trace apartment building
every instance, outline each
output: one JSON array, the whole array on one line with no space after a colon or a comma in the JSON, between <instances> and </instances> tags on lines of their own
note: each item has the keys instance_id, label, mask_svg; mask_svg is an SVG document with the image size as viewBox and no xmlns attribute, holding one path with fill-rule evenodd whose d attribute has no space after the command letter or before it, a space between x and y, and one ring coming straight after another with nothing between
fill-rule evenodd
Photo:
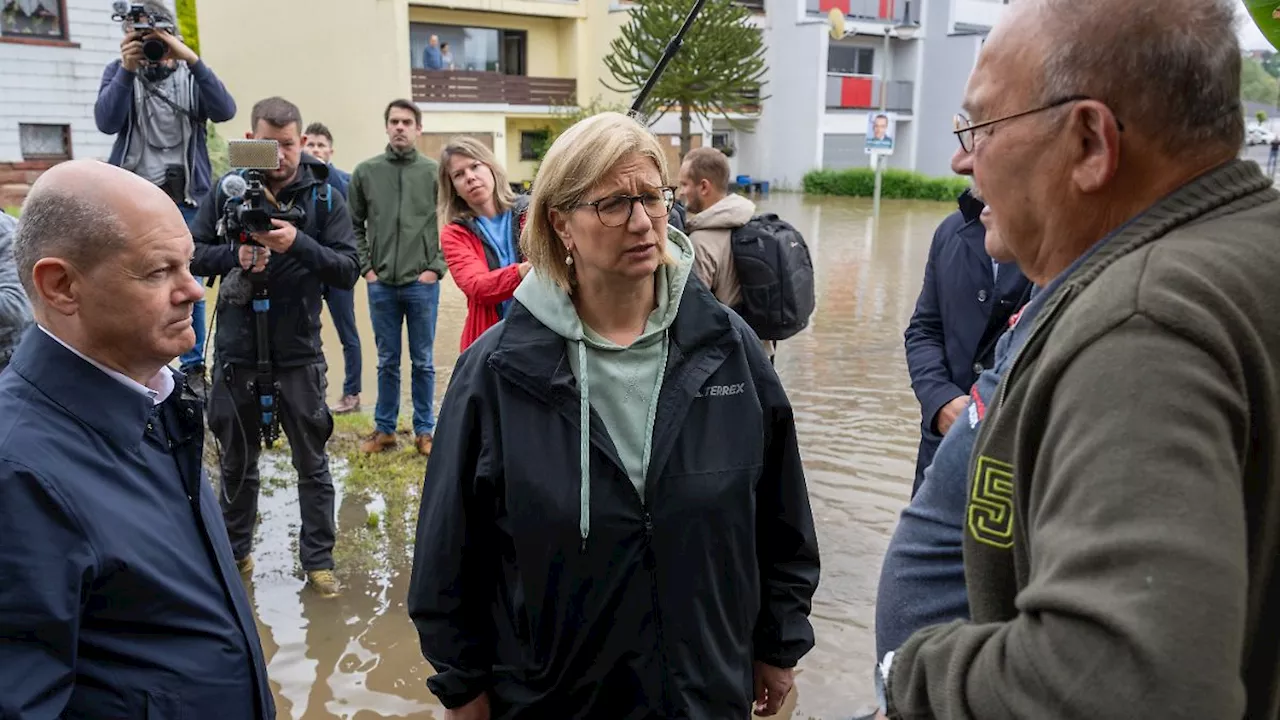
<instances>
[{"instance_id":1,"label":"apartment building","mask_svg":"<svg viewBox=\"0 0 1280 720\"><path fill-rule=\"evenodd\" d=\"M0 0L0 207L20 205L28 189L40 173L58 162L73 158L107 158L113 138L97 131L93 115L100 79L106 64L119 55L120 25L111 20L111 3L94 0Z\"/></svg>"},{"instance_id":2,"label":"apartment building","mask_svg":"<svg viewBox=\"0 0 1280 720\"><path fill-rule=\"evenodd\" d=\"M950 174L949 163L956 146L952 122L983 40L1007 5L1009 0L763 0L758 23L765 37L769 69L760 116L745 122L745 129L735 129L722 118L698 123L701 142L734 148L730 161L735 173L770 181L773 187L797 188L806 172L813 169L871 166L871 157L863 150L870 116L878 115L883 95L886 112L894 121L895 149L886 166L942 176ZM834 8L845 17L845 37L832 39L829 14ZM670 115L654 125L657 130L670 133L679 121Z\"/></svg>"}]
</instances>

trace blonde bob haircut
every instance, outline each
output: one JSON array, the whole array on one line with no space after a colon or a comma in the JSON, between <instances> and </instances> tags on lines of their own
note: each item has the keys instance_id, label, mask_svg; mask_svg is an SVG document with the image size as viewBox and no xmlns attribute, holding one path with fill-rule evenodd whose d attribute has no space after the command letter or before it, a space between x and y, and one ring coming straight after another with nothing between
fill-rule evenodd
<instances>
[{"instance_id":1,"label":"blonde bob haircut","mask_svg":"<svg viewBox=\"0 0 1280 720\"><path fill-rule=\"evenodd\" d=\"M453 157L460 155L479 162L490 169L494 182L494 200L497 212L501 213L513 206L515 196L509 185L505 171L491 150L481 142L468 136L457 136L450 139L441 152L438 171L437 208L438 221L441 229L454 221L474 219L475 214L464 198L459 195L450 176L449 166Z\"/></svg>"},{"instance_id":2,"label":"blonde bob haircut","mask_svg":"<svg viewBox=\"0 0 1280 720\"><path fill-rule=\"evenodd\" d=\"M521 240L521 250L539 274L554 281L562 289L571 294L576 281L574 267L565 263L568 251L552 225L551 211L572 212L591 190L604 181L624 158L634 154L651 160L658 171L661 185L669 185L669 170L660 144L648 128L628 116L615 112L606 112L579 121L559 136L546 153L533 186L532 196ZM663 264L675 264L674 260L667 251L665 234L658 242Z\"/></svg>"}]
</instances>

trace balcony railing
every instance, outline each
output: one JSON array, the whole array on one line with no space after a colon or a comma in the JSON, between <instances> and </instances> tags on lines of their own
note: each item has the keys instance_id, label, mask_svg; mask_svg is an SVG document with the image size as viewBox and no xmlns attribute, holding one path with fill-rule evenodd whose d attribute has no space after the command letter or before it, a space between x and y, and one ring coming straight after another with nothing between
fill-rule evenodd
<instances>
[{"instance_id":1,"label":"balcony railing","mask_svg":"<svg viewBox=\"0 0 1280 720\"><path fill-rule=\"evenodd\" d=\"M764 0L734 0L736 4L740 5L754 12L759 13L765 12L765 7Z\"/></svg>"},{"instance_id":2,"label":"balcony railing","mask_svg":"<svg viewBox=\"0 0 1280 720\"><path fill-rule=\"evenodd\" d=\"M506 75L498 72L470 71L436 71L416 69L412 71L412 94L415 102L434 103L469 103L544 106L573 104L576 92L576 80L572 78L555 78Z\"/></svg>"},{"instance_id":3,"label":"balcony railing","mask_svg":"<svg viewBox=\"0 0 1280 720\"><path fill-rule=\"evenodd\" d=\"M874 76L862 75L828 74L826 84L826 108L833 109L878 110L880 101L880 79ZM886 110L901 113L911 113L913 109L913 83L909 81L890 81L887 88L886 103Z\"/></svg>"},{"instance_id":4,"label":"balcony railing","mask_svg":"<svg viewBox=\"0 0 1280 720\"><path fill-rule=\"evenodd\" d=\"M805 0L807 13L826 15L832 8L838 8L847 16L854 20L900 24L918 24L920 20L920 10L924 0Z\"/></svg>"}]
</instances>

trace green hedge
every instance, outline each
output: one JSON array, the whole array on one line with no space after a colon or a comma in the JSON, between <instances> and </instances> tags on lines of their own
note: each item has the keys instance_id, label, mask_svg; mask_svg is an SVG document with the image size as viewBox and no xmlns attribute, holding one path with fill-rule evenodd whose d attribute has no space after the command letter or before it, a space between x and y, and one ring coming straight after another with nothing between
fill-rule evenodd
<instances>
[{"instance_id":1,"label":"green hedge","mask_svg":"<svg viewBox=\"0 0 1280 720\"><path fill-rule=\"evenodd\" d=\"M910 199L944 201L954 201L970 184L968 179L961 177L935 178L911 171L888 169L883 172L882 183L882 197L888 199ZM805 193L862 197L873 197L875 172L870 168L853 168L841 170L813 170L803 177L803 189Z\"/></svg>"}]
</instances>

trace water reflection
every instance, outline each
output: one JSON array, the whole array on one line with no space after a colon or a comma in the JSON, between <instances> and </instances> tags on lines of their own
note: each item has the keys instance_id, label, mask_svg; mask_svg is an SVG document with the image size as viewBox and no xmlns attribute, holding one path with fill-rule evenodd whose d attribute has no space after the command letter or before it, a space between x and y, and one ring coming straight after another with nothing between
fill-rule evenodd
<instances>
[{"instance_id":1,"label":"water reflection","mask_svg":"<svg viewBox=\"0 0 1280 720\"><path fill-rule=\"evenodd\" d=\"M803 660L796 693L784 716L841 720L872 704L873 606L881 558L899 510L910 492L919 415L905 366L902 332L914 306L933 229L953 207L938 203L885 202L878 227L870 216L870 201L778 194L760 202L760 210L775 212L795 225L811 244L817 272L818 307L810 329L781 346L776 364L795 407L823 559L822 579L813 614L818 646ZM296 491L291 484L263 496L251 591L281 719L439 718L444 713L424 685L432 669L421 657L416 635L405 609L414 525L402 510L416 507L417 488L405 488L406 498L365 497L339 491L339 538L336 557L346 589L339 599L325 601L304 592L296 549L298 516ZM442 291L435 354L439 403L455 360L466 306L459 291L447 280ZM371 411L377 374L363 282L356 295L365 352L364 405ZM342 387L340 347L331 327L325 326L324 341L330 359L329 387ZM264 458L263 482L292 475L286 458ZM335 462L334 475L340 478L345 468ZM401 377L409 378L407 353Z\"/></svg>"}]
</instances>

